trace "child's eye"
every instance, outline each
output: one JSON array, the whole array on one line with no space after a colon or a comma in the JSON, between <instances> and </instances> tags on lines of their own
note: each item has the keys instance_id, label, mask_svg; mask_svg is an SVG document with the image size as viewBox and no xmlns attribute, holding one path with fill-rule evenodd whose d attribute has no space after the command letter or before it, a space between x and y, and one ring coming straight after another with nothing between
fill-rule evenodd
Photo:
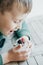
<instances>
[{"instance_id":1,"label":"child's eye","mask_svg":"<svg viewBox=\"0 0 43 65\"><path fill-rule=\"evenodd\" d=\"M15 21L13 22L15 23L21 23L22 19L19 20Z\"/></svg>"}]
</instances>

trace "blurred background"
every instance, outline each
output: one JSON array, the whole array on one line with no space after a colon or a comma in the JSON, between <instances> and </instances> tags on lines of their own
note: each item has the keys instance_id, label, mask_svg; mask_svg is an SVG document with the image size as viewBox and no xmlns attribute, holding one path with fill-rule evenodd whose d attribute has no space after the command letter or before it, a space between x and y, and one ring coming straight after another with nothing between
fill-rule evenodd
<instances>
[{"instance_id":1,"label":"blurred background","mask_svg":"<svg viewBox=\"0 0 43 65\"><path fill-rule=\"evenodd\" d=\"M33 45L32 52L30 59L28 60L29 64L29 65L33 64L31 65L43 65L43 0L32 0L32 5L33 3L32 9L29 15L28 16L26 22L27 20L29 30L30 32L31 41Z\"/></svg>"},{"instance_id":2,"label":"blurred background","mask_svg":"<svg viewBox=\"0 0 43 65\"><path fill-rule=\"evenodd\" d=\"M38 15L43 15L43 0L32 0L32 9L30 15L29 13L29 17L40 16Z\"/></svg>"},{"instance_id":3,"label":"blurred background","mask_svg":"<svg viewBox=\"0 0 43 65\"><path fill-rule=\"evenodd\" d=\"M28 15L26 20L28 24L28 26L30 33L31 41L33 45L32 52L30 59L28 60L29 64L29 65L33 64L31 65L43 65L43 0L32 0L32 9L29 15Z\"/></svg>"}]
</instances>

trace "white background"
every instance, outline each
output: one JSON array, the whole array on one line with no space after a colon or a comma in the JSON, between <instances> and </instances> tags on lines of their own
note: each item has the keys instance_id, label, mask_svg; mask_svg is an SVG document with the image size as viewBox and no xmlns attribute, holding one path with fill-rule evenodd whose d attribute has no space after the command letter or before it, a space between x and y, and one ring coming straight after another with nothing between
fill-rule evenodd
<instances>
[{"instance_id":1,"label":"white background","mask_svg":"<svg viewBox=\"0 0 43 65\"><path fill-rule=\"evenodd\" d=\"M43 15L43 0L32 0L32 4L33 3L31 12L28 16L28 17L32 17L36 16Z\"/></svg>"}]
</instances>

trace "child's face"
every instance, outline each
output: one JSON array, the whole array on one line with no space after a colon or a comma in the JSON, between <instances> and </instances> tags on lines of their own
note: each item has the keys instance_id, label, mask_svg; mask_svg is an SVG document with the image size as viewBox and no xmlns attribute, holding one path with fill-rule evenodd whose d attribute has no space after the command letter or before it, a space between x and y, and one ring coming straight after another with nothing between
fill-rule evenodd
<instances>
[{"instance_id":1,"label":"child's face","mask_svg":"<svg viewBox=\"0 0 43 65\"><path fill-rule=\"evenodd\" d=\"M5 35L8 35L13 33L13 31L15 31L21 27L21 25L22 21L20 21L24 18L25 14L22 14L24 13L19 11L14 7L13 6L12 11L8 12L4 12L4 15L0 14L1 15L0 20L0 28L1 32Z\"/></svg>"}]
</instances>

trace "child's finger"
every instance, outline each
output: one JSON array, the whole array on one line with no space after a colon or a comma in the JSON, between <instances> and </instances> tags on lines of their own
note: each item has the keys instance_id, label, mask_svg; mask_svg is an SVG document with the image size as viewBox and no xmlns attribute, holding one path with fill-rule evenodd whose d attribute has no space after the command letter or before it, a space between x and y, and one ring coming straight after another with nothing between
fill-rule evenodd
<instances>
[{"instance_id":1,"label":"child's finger","mask_svg":"<svg viewBox=\"0 0 43 65\"><path fill-rule=\"evenodd\" d=\"M31 48L32 46L32 42L31 41L27 41L28 47Z\"/></svg>"},{"instance_id":2,"label":"child's finger","mask_svg":"<svg viewBox=\"0 0 43 65\"><path fill-rule=\"evenodd\" d=\"M30 40L29 42L29 48L33 47L32 46L32 44Z\"/></svg>"},{"instance_id":3,"label":"child's finger","mask_svg":"<svg viewBox=\"0 0 43 65\"><path fill-rule=\"evenodd\" d=\"M31 51L26 52L28 51L24 51L22 52L21 53L20 51L19 56L26 56L26 55L30 56Z\"/></svg>"},{"instance_id":4,"label":"child's finger","mask_svg":"<svg viewBox=\"0 0 43 65\"><path fill-rule=\"evenodd\" d=\"M19 50L22 46L20 43L18 46L13 48L15 50Z\"/></svg>"}]
</instances>

